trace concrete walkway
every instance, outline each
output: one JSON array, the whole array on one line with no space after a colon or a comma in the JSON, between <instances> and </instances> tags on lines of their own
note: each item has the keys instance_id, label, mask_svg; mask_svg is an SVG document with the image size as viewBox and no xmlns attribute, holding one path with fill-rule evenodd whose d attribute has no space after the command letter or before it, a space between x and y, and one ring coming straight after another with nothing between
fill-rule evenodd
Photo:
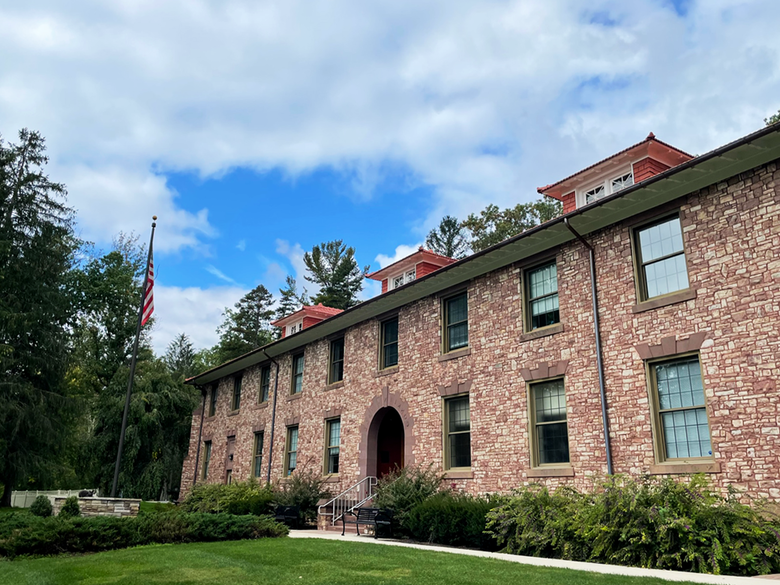
<instances>
[{"instance_id":1,"label":"concrete walkway","mask_svg":"<svg viewBox=\"0 0 780 585\"><path fill-rule=\"evenodd\" d=\"M745 577L721 576L673 571L627 567L584 562L540 558L433 545L415 543L390 539L375 539L369 536L346 535L342 537L340 533L315 530L290 530L290 538L311 538L352 542L401 547L494 559L529 565L586 571L594 573L640 577L653 577L669 581L730 585L769 585L771 577Z\"/></svg>"}]
</instances>

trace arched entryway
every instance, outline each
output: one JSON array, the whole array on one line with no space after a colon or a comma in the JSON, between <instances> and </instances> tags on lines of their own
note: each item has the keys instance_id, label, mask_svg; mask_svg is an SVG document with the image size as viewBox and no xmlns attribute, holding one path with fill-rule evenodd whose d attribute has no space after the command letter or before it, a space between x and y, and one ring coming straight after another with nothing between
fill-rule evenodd
<instances>
[{"instance_id":1,"label":"arched entryway","mask_svg":"<svg viewBox=\"0 0 780 585\"><path fill-rule=\"evenodd\" d=\"M383 407L376 413L369 428L368 439L368 447L367 474L381 477L397 469L403 468L405 463L405 433L403 421L398 411L392 407Z\"/></svg>"}]
</instances>

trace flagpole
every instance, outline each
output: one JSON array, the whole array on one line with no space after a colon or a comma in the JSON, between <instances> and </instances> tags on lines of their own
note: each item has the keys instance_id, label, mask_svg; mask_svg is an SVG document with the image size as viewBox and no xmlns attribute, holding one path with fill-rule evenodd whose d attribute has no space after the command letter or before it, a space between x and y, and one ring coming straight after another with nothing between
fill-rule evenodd
<instances>
[{"instance_id":1,"label":"flagpole","mask_svg":"<svg viewBox=\"0 0 780 585\"><path fill-rule=\"evenodd\" d=\"M141 329L142 328L147 289L149 281L149 273L152 257L152 248L157 216L153 216L152 228L145 272L143 282L140 306L138 315L136 333L132 353L127 390L117 455L111 493L110 497L115 498L117 490L123 448L125 436L132 389L137 361L137 354Z\"/></svg>"}]
</instances>

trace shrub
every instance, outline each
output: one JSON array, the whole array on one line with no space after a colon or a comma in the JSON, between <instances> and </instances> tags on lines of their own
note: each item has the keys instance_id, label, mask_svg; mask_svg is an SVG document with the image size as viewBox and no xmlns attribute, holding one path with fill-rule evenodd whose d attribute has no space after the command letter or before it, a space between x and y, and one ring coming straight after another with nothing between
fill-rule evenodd
<instances>
[{"instance_id":1,"label":"shrub","mask_svg":"<svg viewBox=\"0 0 780 585\"><path fill-rule=\"evenodd\" d=\"M234 482L229 485L219 484L205 484L195 485L180 506L183 512L226 513L240 515L246 514L263 515L271 513L274 492L269 485L260 485L254 478L244 482Z\"/></svg>"},{"instance_id":2,"label":"shrub","mask_svg":"<svg viewBox=\"0 0 780 585\"><path fill-rule=\"evenodd\" d=\"M63 518L74 518L80 516L81 512L77 496L69 496L65 501L61 509L60 508L59 516Z\"/></svg>"},{"instance_id":3,"label":"shrub","mask_svg":"<svg viewBox=\"0 0 780 585\"><path fill-rule=\"evenodd\" d=\"M724 574L748 575L765 574L780 571L780 522L760 505L753 507L739 502L731 493L726 497L714 493L703 476L693 476L689 483L666 479L613 477L602 483L592 494L584 495L568 488L560 488L551 494L544 488L532 486L516 491L514 496L488 514L488 530L508 552L652 568Z\"/></svg>"},{"instance_id":4,"label":"shrub","mask_svg":"<svg viewBox=\"0 0 780 585\"><path fill-rule=\"evenodd\" d=\"M43 495L39 495L32 504L30 508L30 513L36 516L41 517L47 517L51 516L53 512L53 508L49 498Z\"/></svg>"},{"instance_id":5,"label":"shrub","mask_svg":"<svg viewBox=\"0 0 780 585\"><path fill-rule=\"evenodd\" d=\"M444 491L431 496L411 509L404 520L404 528L415 540L433 543L490 550L496 550L495 538L485 533L487 513L499 503L497 499L478 497Z\"/></svg>"},{"instance_id":6,"label":"shrub","mask_svg":"<svg viewBox=\"0 0 780 585\"><path fill-rule=\"evenodd\" d=\"M279 537L287 534L287 528L268 517L240 516L225 514L192 514L169 512L129 518L99 517L85 518L41 518L30 515L12 514L0 521L0 556L12 558L21 555L49 555L63 553L80 553L97 552L148 544L184 543Z\"/></svg>"},{"instance_id":7,"label":"shrub","mask_svg":"<svg viewBox=\"0 0 780 585\"><path fill-rule=\"evenodd\" d=\"M426 467L407 467L387 475L380 479L373 502L376 507L393 509L394 513L394 529L406 533L405 524L406 517L413 508L435 494L440 490L444 476L430 465Z\"/></svg>"},{"instance_id":8,"label":"shrub","mask_svg":"<svg viewBox=\"0 0 780 585\"><path fill-rule=\"evenodd\" d=\"M306 521L312 521L316 520L318 504L321 499L330 499L331 493L325 487L325 480L317 473L311 470L297 469L287 478L276 486L274 493L274 502L280 505L298 506L302 517Z\"/></svg>"}]
</instances>

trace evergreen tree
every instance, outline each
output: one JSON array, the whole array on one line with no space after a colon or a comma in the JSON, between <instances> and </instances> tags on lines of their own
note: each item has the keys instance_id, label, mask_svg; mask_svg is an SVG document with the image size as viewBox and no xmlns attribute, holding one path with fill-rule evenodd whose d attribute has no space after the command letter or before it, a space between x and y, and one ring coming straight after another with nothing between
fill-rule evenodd
<instances>
[{"instance_id":1,"label":"evergreen tree","mask_svg":"<svg viewBox=\"0 0 780 585\"><path fill-rule=\"evenodd\" d=\"M286 278L286 286L280 289L280 298L276 312L276 319L281 319L299 310L302 306L307 304L307 296L305 288L302 294L298 294L296 279L289 275Z\"/></svg>"},{"instance_id":2,"label":"evergreen tree","mask_svg":"<svg viewBox=\"0 0 780 585\"><path fill-rule=\"evenodd\" d=\"M186 379L194 375L195 357L195 353L193 345L185 333L181 333L169 343L164 357L162 358L170 373L177 379Z\"/></svg>"},{"instance_id":3,"label":"evergreen tree","mask_svg":"<svg viewBox=\"0 0 780 585\"><path fill-rule=\"evenodd\" d=\"M357 295L362 289L364 276L368 271L368 266L361 270L354 256L355 252L354 248L346 246L341 239L314 246L311 252L306 252L304 256L304 262L310 274L304 278L320 286L320 292L312 298L312 302L339 309L347 309L358 304Z\"/></svg>"},{"instance_id":4,"label":"evergreen tree","mask_svg":"<svg viewBox=\"0 0 780 585\"><path fill-rule=\"evenodd\" d=\"M225 319L218 329L220 336L220 341L218 345L218 358L220 363L230 360L269 343L273 340L273 334L270 323L274 315L272 294L261 284L247 294L236 304L234 309L227 308L224 313Z\"/></svg>"},{"instance_id":5,"label":"evergreen tree","mask_svg":"<svg viewBox=\"0 0 780 585\"><path fill-rule=\"evenodd\" d=\"M0 291L0 391L0 483L4 488L0 506L10 506L11 491L26 478L50 474L66 445L64 438L74 419L76 402L68 391L64 376L68 361L68 328L72 320L73 310L68 291L69 276L77 246L72 227L73 213L65 204L66 191L63 185L52 182L43 170L47 163L44 140L37 132L21 130L18 144L5 143L0 137Z\"/></svg>"},{"instance_id":6,"label":"evergreen tree","mask_svg":"<svg viewBox=\"0 0 780 585\"><path fill-rule=\"evenodd\" d=\"M470 232L471 237L470 246L474 252L480 251L558 216L562 213L562 204L558 201L546 197L533 202L519 204L514 207L503 210L492 204L487 206L479 215L471 214L463 223L463 227Z\"/></svg>"},{"instance_id":7,"label":"evergreen tree","mask_svg":"<svg viewBox=\"0 0 780 585\"><path fill-rule=\"evenodd\" d=\"M468 253L469 245L464 229L459 221L454 217L447 215L441 221L438 227L431 230L428 235L425 242L425 246L432 251L438 254L451 258L460 259L465 257Z\"/></svg>"},{"instance_id":8,"label":"evergreen tree","mask_svg":"<svg viewBox=\"0 0 780 585\"><path fill-rule=\"evenodd\" d=\"M767 127L768 126L780 122L780 110L777 110L779 111L768 118L767 117L764 121Z\"/></svg>"}]
</instances>

